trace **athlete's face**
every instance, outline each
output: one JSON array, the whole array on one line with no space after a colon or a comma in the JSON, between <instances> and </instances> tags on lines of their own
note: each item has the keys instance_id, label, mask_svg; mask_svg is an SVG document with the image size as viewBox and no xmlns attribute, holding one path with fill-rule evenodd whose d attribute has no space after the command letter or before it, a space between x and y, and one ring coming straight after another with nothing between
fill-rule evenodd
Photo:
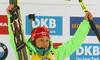
<instances>
[{"instance_id":1,"label":"athlete's face","mask_svg":"<svg viewBox=\"0 0 100 60\"><path fill-rule=\"evenodd\" d=\"M50 41L49 37L46 36L42 36L38 38L35 40L35 45L39 48L48 48L49 46L49 41Z\"/></svg>"}]
</instances>

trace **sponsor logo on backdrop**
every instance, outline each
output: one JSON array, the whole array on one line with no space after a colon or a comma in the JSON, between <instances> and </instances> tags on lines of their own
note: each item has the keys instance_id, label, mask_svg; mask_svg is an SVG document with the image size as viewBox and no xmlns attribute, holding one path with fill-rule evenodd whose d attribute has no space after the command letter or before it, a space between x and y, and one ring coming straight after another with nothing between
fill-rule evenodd
<instances>
[{"instance_id":1,"label":"sponsor logo on backdrop","mask_svg":"<svg viewBox=\"0 0 100 60\"><path fill-rule=\"evenodd\" d=\"M1 43L0 44L0 60L5 60L5 58L6 58L8 54L8 50L5 44Z\"/></svg>"},{"instance_id":2,"label":"sponsor logo on backdrop","mask_svg":"<svg viewBox=\"0 0 100 60\"><path fill-rule=\"evenodd\" d=\"M33 26L33 29L37 27L45 27L49 28L50 32L50 35L62 35L62 27L63 21L62 23L63 19L62 16L35 16L35 22L32 22ZM26 17L26 35L30 35L31 33L31 28L30 21L27 15Z\"/></svg>"},{"instance_id":3,"label":"sponsor logo on backdrop","mask_svg":"<svg viewBox=\"0 0 100 60\"><path fill-rule=\"evenodd\" d=\"M70 17L70 35L74 35L74 34L82 21L83 21L84 17ZM99 33L100 33L100 17L94 17L93 21ZM93 30L91 28L88 35L89 36L95 36L95 34ZM84 29L85 29L85 28L84 27Z\"/></svg>"},{"instance_id":4,"label":"sponsor logo on backdrop","mask_svg":"<svg viewBox=\"0 0 100 60\"><path fill-rule=\"evenodd\" d=\"M8 34L8 24L7 15L0 15L0 34Z\"/></svg>"},{"instance_id":5,"label":"sponsor logo on backdrop","mask_svg":"<svg viewBox=\"0 0 100 60\"><path fill-rule=\"evenodd\" d=\"M82 44L82 46L70 56L70 60L100 60L100 44Z\"/></svg>"}]
</instances>

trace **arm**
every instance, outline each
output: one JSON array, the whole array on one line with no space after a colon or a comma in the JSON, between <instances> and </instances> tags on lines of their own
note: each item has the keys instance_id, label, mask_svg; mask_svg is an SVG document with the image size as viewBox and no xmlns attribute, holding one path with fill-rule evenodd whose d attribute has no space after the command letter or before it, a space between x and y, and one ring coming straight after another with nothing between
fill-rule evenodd
<instances>
[{"instance_id":1,"label":"arm","mask_svg":"<svg viewBox=\"0 0 100 60\"><path fill-rule=\"evenodd\" d=\"M18 55L16 50L16 46L14 40L14 35L11 27L10 20L10 14L8 14L7 18L8 16L8 25L9 37L10 37L9 41L13 49L17 59L18 60Z\"/></svg>"},{"instance_id":2,"label":"arm","mask_svg":"<svg viewBox=\"0 0 100 60\"><path fill-rule=\"evenodd\" d=\"M16 50L16 47L14 39L14 34L12 30L12 28L10 22L10 9L11 11L14 7L14 5L9 5L6 11L7 11L8 15L7 18L8 16L8 29L10 38L9 41L13 49L16 56L17 60L19 60L18 54Z\"/></svg>"},{"instance_id":3,"label":"arm","mask_svg":"<svg viewBox=\"0 0 100 60\"><path fill-rule=\"evenodd\" d=\"M9 41L14 51L15 55L17 59L18 60L19 60L18 57L17 51L16 50L16 46L14 40L14 35L11 27L10 20L10 9L11 11L14 7L14 5L9 5L6 10L7 14L8 12L7 18L8 16L8 25L9 37L10 37Z\"/></svg>"},{"instance_id":4,"label":"arm","mask_svg":"<svg viewBox=\"0 0 100 60\"><path fill-rule=\"evenodd\" d=\"M66 42L62 45L60 46L55 50L57 58L59 59L63 59L69 56L74 52L81 46L87 35L89 31L90 27L89 22L84 20L83 23L82 21L78 29L74 35L70 40L71 41ZM85 28L85 29L84 30L84 28ZM58 52L59 52L59 53L58 54Z\"/></svg>"},{"instance_id":5,"label":"arm","mask_svg":"<svg viewBox=\"0 0 100 60\"><path fill-rule=\"evenodd\" d=\"M74 35L70 40L71 41L66 42L62 45L60 46L56 49L54 51L58 60L62 60L67 57L69 56L74 52L81 46L85 39L90 29L90 25L88 21L89 20L84 20L88 18L86 17L84 17L86 18L82 21L84 22L81 22L79 27L77 31L76 31ZM89 12L85 15L87 16L89 13L91 15ZM92 18L91 17L93 16L90 16L91 20Z\"/></svg>"}]
</instances>

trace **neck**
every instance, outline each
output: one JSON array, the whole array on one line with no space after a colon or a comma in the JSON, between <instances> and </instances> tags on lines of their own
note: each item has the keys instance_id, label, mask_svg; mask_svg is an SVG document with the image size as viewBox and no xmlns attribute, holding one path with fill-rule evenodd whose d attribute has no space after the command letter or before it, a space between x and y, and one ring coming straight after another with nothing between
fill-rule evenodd
<instances>
[{"instance_id":1,"label":"neck","mask_svg":"<svg viewBox=\"0 0 100 60\"><path fill-rule=\"evenodd\" d=\"M37 46L33 45L38 53L41 55L46 55L48 52L50 48L38 48Z\"/></svg>"}]
</instances>

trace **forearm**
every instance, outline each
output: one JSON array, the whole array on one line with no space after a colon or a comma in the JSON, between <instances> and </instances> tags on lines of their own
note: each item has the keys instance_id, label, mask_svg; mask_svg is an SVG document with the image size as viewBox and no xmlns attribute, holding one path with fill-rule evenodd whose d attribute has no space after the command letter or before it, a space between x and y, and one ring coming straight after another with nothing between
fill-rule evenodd
<instances>
[{"instance_id":1,"label":"forearm","mask_svg":"<svg viewBox=\"0 0 100 60\"><path fill-rule=\"evenodd\" d=\"M14 40L14 35L11 27L10 20L10 14L8 14L7 18L8 16L8 25L9 37L10 37L9 41L13 49L17 59L18 60L18 55L16 50L16 46Z\"/></svg>"},{"instance_id":2,"label":"forearm","mask_svg":"<svg viewBox=\"0 0 100 60\"><path fill-rule=\"evenodd\" d=\"M8 16L8 28L10 39L14 39L14 35L11 27L10 20L10 14L8 14L7 18Z\"/></svg>"},{"instance_id":3,"label":"forearm","mask_svg":"<svg viewBox=\"0 0 100 60\"><path fill-rule=\"evenodd\" d=\"M78 41L74 43L78 43L77 42L79 43L79 41L81 45L81 42L85 40L86 36L87 36L90 29L90 25L88 21L84 20L82 21L84 22L81 22L77 30L71 39L72 40Z\"/></svg>"},{"instance_id":4,"label":"forearm","mask_svg":"<svg viewBox=\"0 0 100 60\"><path fill-rule=\"evenodd\" d=\"M69 55L70 55L80 47L84 41L86 37L87 36L90 29L90 25L88 21L84 20L82 20L84 21L80 23L80 25L75 33L71 39L68 43L67 46L68 44L70 48L68 49L69 53L68 51Z\"/></svg>"},{"instance_id":5,"label":"forearm","mask_svg":"<svg viewBox=\"0 0 100 60\"><path fill-rule=\"evenodd\" d=\"M63 59L69 56L79 48L85 39L90 29L90 27L89 22L84 20L83 23L82 21L78 29L74 35L70 40L71 41L66 42L62 45L60 46L55 50L54 50L58 59Z\"/></svg>"}]
</instances>

